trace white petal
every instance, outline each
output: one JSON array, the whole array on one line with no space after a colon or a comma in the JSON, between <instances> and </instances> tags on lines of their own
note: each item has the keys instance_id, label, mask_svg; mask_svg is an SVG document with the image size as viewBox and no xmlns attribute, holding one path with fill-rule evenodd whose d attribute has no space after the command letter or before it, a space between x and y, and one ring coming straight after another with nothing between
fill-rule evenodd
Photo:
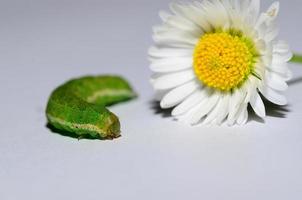
<instances>
[{"instance_id":1,"label":"white petal","mask_svg":"<svg viewBox=\"0 0 302 200\"><path fill-rule=\"evenodd\" d=\"M198 33L202 34L203 32L200 28L193 23L193 22L186 19L181 16L180 16L175 15L171 17L164 23L167 25L174 28L185 31L191 32Z\"/></svg>"},{"instance_id":2,"label":"white petal","mask_svg":"<svg viewBox=\"0 0 302 200\"><path fill-rule=\"evenodd\" d=\"M273 26L271 25L266 31L264 39L266 42L270 42L276 38L278 36L279 30L277 26Z\"/></svg>"},{"instance_id":3,"label":"white petal","mask_svg":"<svg viewBox=\"0 0 302 200\"><path fill-rule=\"evenodd\" d=\"M280 105L286 105L287 103L287 101L285 97L276 91L268 87L262 87L258 89L260 90L260 91L266 99L270 101L275 104Z\"/></svg>"},{"instance_id":4,"label":"white petal","mask_svg":"<svg viewBox=\"0 0 302 200\"><path fill-rule=\"evenodd\" d=\"M200 27L203 31L203 32L207 32L211 30L212 28L208 22L207 22L203 13L202 10L201 10L194 6L189 5L189 6L180 5L175 3L176 4L171 4L170 7L173 11L173 12L183 16L184 17L193 22Z\"/></svg>"},{"instance_id":5,"label":"white petal","mask_svg":"<svg viewBox=\"0 0 302 200\"><path fill-rule=\"evenodd\" d=\"M240 106L239 110L237 122L237 124L241 125L246 124L246 123L248 119L248 114L247 105L248 104L244 103Z\"/></svg>"},{"instance_id":6,"label":"white petal","mask_svg":"<svg viewBox=\"0 0 302 200\"><path fill-rule=\"evenodd\" d=\"M267 69L270 70L266 73L274 73L279 76L281 76L279 77L285 81L287 81L291 79L292 77L292 73L288 66L288 63L286 62L282 62L278 63L276 60L270 65L268 65Z\"/></svg>"},{"instance_id":7,"label":"white petal","mask_svg":"<svg viewBox=\"0 0 302 200\"><path fill-rule=\"evenodd\" d=\"M246 91L246 95L244 101L246 104L249 103L250 100L252 96L257 90L256 87L257 89L257 80L259 80L258 78L254 77L249 77L246 81L244 86Z\"/></svg>"},{"instance_id":8,"label":"white petal","mask_svg":"<svg viewBox=\"0 0 302 200\"><path fill-rule=\"evenodd\" d=\"M204 9L206 20L214 27L223 27L228 20L229 22L229 16L223 4L218 0L211 0L213 1L204 0L202 6L203 11Z\"/></svg>"},{"instance_id":9,"label":"white petal","mask_svg":"<svg viewBox=\"0 0 302 200\"><path fill-rule=\"evenodd\" d=\"M190 68L192 68L193 64L193 58L191 57L177 57L173 58L169 58L153 60L152 64L150 65L150 69L155 72L165 73L168 72L173 72L182 70Z\"/></svg>"},{"instance_id":10,"label":"white petal","mask_svg":"<svg viewBox=\"0 0 302 200\"><path fill-rule=\"evenodd\" d=\"M265 84L271 88L276 90L279 91L283 91L287 90L288 86L284 79L283 79L278 75L275 73L269 73L269 72L265 74Z\"/></svg>"},{"instance_id":11,"label":"white petal","mask_svg":"<svg viewBox=\"0 0 302 200\"><path fill-rule=\"evenodd\" d=\"M287 51L289 52L277 53L278 52L273 53L273 58L272 63L274 64L278 64L288 62L293 56L292 52L291 51Z\"/></svg>"},{"instance_id":12,"label":"white petal","mask_svg":"<svg viewBox=\"0 0 302 200\"><path fill-rule=\"evenodd\" d=\"M229 113L229 109L228 105L229 107L230 95L228 94L226 94L222 102L221 101L221 106L220 113L217 117L217 119L213 120L219 125L223 124L222 123L226 118Z\"/></svg>"},{"instance_id":13,"label":"white petal","mask_svg":"<svg viewBox=\"0 0 302 200\"><path fill-rule=\"evenodd\" d=\"M259 18L258 22L256 23L258 23L255 28L255 30L257 30L258 37L259 39L263 39L264 41L265 37L265 34L267 29L267 25L265 24L265 20L267 19L265 15L261 15ZM261 20L263 21L260 21Z\"/></svg>"},{"instance_id":14,"label":"white petal","mask_svg":"<svg viewBox=\"0 0 302 200\"><path fill-rule=\"evenodd\" d=\"M266 51L266 42L264 40L260 39L255 41L255 45L259 52L261 53L265 53Z\"/></svg>"},{"instance_id":15,"label":"white petal","mask_svg":"<svg viewBox=\"0 0 302 200\"><path fill-rule=\"evenodd\" d=\"M238 109L239 105L243 102L245 97L246 97L246 91L243 89L238 89L231 95L230 100L229 109L232 110L233 108L237 108L234 110Z\"/></svg>"},{"instance_id":16,"label":"white petal","mask_svg":"<svg viewBox=\"0 0 302 200\"><path fill-rule=\"evenodd\" d=\"M276 75L281 76L279 77L285 81L290 81L288 80L292 79L293 75L291 71L292 70L290 70L287 68L281 68L281 66L275 66L275 68L271 69L270 67L269 69L270 73L274 73Z\"/></svg>"},{"instance_id":17,"label":"white petal","mask_svg":"<svg viewBox=\"0 0 302 200\"><path fill-rule=\"evenodd\" d=\"M236 9L235 8L234 4L233 6L233 1L227 0L223 0L222 3L226 10L229 11Z\"/></svg>"},{"instance_id":18,"label":"white petal","mask_svg":"<svg viewBox=\"0 0 302 200\"><path fill-rule=\"evenodd\" d=\"M194 74L193 70L185 70L187 71L182 71L180 72L163 75L153 81L153 85L156 90L161 90L170 89L176 87L192 80L195 78L195 74Z\"/></svg>"},{"instance_id":19,"label":"white petal","mask_svg":"<svg viewBox=\"0 0 302 200\"><path fill-rule=\"evenodd\" d=\"M217 119L221 114L221 112L224 108L224 106L226 107L228 106L224 104L225 99L226 95L222 94L221 95L217 103L217 105L208 115L205 119L203 123L206 124L208 124Z\"/></svg>"},{"instance_id":20,"label":"white petal","mask_svg":"<svg viewBox=\"0 0 302 200\"><path fill-rule=\"evenodd\" d=\"M209 95L208 91L200 88L200 89L195 92L192 94L187 98L180 104L176 107L174 108L172 112L172 116L177 116L181 115L185 113L198 104L205 98Z\"/></svg>"},{"instance_id":21,"label":"white petal","mask_svg":"<svg viewBox=\"0 0 302 200\"><path fill-rule=\"evenodd\" d=\"M250 0L241 0L239 1L240 5L240 10L242 14L247 14L247 12L249 8L250 4Z\"/></svg>"},{"instance_id":22,"label":"white petal","mask_svg":"<svg viewBox=\"0 0 302 200\"><path fill-rule=\"evenodd\" d=\"M165 48L151 47L148 52L149 56L161 58L172 57L185 57L190 56L192 57L194 49L193 47L191 48Z\"/></svg>"},{"instance_id":23,"label":"white petal","mask_svg":"<svg viewBox=\"0 0 302 200\"><path fill-rule=\"evenodd\" d=\"M167 21L171 16L171 14L165 11L161 11L160 10L159 15L163 22L164 20L164 22Z\"/></svg>"},{"instance_id":24,"label":"white petal","mask_svg":"<svg viewBox=\"0 0 302 200\"><path fill-rule=\"evenodd\" d=\"M277 16L279 12L280 4L280 3L276 1L276 2L273 3L269 8L266 13L266 14L272 18L271 20L275 19Z\"/></svg>"},{"instance_id":25,"label":"white petal","mask_svg":"<svg viewBox=\"0 0 302 200\"><path fill-rule=\"evenodd\" d=\"M200 86L199 82L195 81L192 81L185 84L174 89L164 96L164 97L160 104L163 109L169 108L173 107L181 102L188 96L193 93L196 89L200 87Z\"/></svg>"},{"instance_id":26,"label":"white petal","mask_svg":"<svg viewBox=\"0 0 302 200\"><path fill-rule=\"evenodd\" d=\"M253 23L253 24L257 22L256 21L259 15L260 11L260 0L251 0L249 11L250 16L252 16L252 19L256 20Z\"/></svg>"},{"instance_id":27,"label":"white petal","mask_svg":"<svg viewBox=\"0 0 302 200\"><path fill-rule=\"evenodd\" d=\"M280 3L276 2L271 5L271 6L267 11L266 13L262 13L258 19L256 24L255 27L255 28L258 32L260 38L264 38L266 33L267 33L268 29L271 28L277 15L278 15L279 9L279 4ZM271 32L274 33L275 33L275 31Z\"/></svg>"},{"instance_id":28,"label":"white petal","mask_svg":"<svg viewBox=\"0 0 302 200\"><path fill-rule=\"evenodd\" d=\"M279 76L281 76L287 81L291 79L292 79L293 75L292 71L290 70L288 70L286 74L282 75Z\"/></svg>"},{"instance_id":29,"label":"white petal","mask_svg":"<svg viewBox=\"0 0 302 200\"><path fill-rule=\"evenodd\" d=\"M286 53L290 51L290 48L287 42L285 41L280 40L276 42L273 44L273 52L282 53Z\"/></svg>"},{"instance_id":30,"label":"white petal","mask_svg":"<svg viewBox=\"0 0 302 200\"><path fill-rule=\"evenodd\" d=\"M266 112L264 104L259 94L257 93L259 92L255 92L255 93L250 100L250 104L253 109L258 116L262 118L264 118L266 116Z\"/></svg>"},{"instance_id":31,"label":"white petal","mask_svg":"<svg viewBox=\"0 0 302 200\"><path fill-rule=\"evenodd\" d=\"M261 86L262 81L264 78L265 71L265 67L263 65L262 68L258 68L262 66L260 65L258 65L260 66L256 66L254 69L254 73L258 76L257 77L253 75L254 76L250 76L250 80L252 80L253 84L255 84L257 87L260 83Z\"/></svg>"},{"instance_id":32,"label":"white petal","mask_svg":"<svg viewBox=\"0 0 302 200\"><path fill-rule=\"evenodd\" d=\"M242 103L243 103L246 96L246 91L243 89L237 89L232 95L230 98L229 105L229 114L227 119L227 123L229 126L234 125L234 124L236 121L238 116L235 115L238 114L238 111Z\"/></svg>"},{"instance_id":33,"label":"white petal","mask_svg":"<svg viewBox=\"0 0 302 200\"><path fill-rule=\"evenodd\" d=\"M173 31L169 32L165 32L155 33L154 32L153 39L158 45L164 46L181 47L191 47L196 45L199 39L199 38L194 36L190 34L185 32L180 32Z\"/></svg>"},{"instance_id":34,"label":"white petal","mask_svg":"<svg viewBox=\"0 0 302 200\"><path fill-rule=\"evenodd\" d=\"M158 78L162 76L163 75L159 73L155 73L151 75L150 82L153 86L155 82Z\"/></svg>"},{"instance_id":35,"label":"white petal","mask_svg":"<svg viewBox=\"0 0 302 200\"><path fill-rule=\"evenodd\" d=\"M266 12L261 14L257 22L255 27L258 28L261 24L265 24L268 25L273 22L273 21L277 16L279 12L279 2L274 2L268 9Z\"/></svg>"},{"instance_id":36,"label":"white petal","mask_svg":"<svg viewBox=\"0 0 302 200\"><path fill-rule=\"evenodd\" d=\"M215 93L208 98L204 99L204 101L200 103L197 107L198 108L195 108L189 121L191 125L195 125L200 122L200 120L212 110L217 103L219 99L219 95Z\"/></svg>"},{"instance_id":37,"label":"white petal","mask_svg":"<svg viewBox=\"0 0 302 200\"><path fill-rule=\"evenodd\" d=\"M169 26L165 25L156 25L152 27L153 34L154 32L156 34L164 32L168 32L174 29Z\"/></svg>"},{"instance_id":38,"label":"white petal","mask_svg":"<svg viewBox=\"0 0 302 200\"><path fill-rule=\"evenodd\" d=\"M270 71L280 74L286 74L289 69L288 67L288 63L281 63L279 64L272 64L267 67Z\"/></svg>"}]
</instances>

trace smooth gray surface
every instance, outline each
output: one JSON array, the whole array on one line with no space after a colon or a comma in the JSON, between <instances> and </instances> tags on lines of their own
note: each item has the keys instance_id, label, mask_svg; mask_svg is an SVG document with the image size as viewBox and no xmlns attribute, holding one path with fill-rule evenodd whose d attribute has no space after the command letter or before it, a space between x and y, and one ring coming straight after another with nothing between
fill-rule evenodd
<instances>
[{"instance_id":1,"label":"smooth gray surface","mask_svg":"<svg viewBox=\"0 0 302 200\"><path fill-rule=\"evenodd\" d=\"M28 199L33 200L74 199L96 200L103 199L138 199L151 200L155 199L226 200L285 200L302 200L302 96L302 66L290 65L295 73L295 79L291 83L287 94L291 105L281 109L271 107L265 123L253 120L243 127L215 127L208 126L190 127L174 121L157 112L153 103L153 91L149 83L150 73L146 56L147 49L151 44L151 26L159 22L158 11L167 8L169 0L112 0L108 1L76 0L1 0L0 5L0 169L0 200ZM55 87L70 78L87 74L98 74L100 73L115 73L122 74L130 80L140 95L139 99L126 105L115 106L112 110L119 115L123 126L123 137L113 141L99 141L77 140L51 133L45 126L46 122L44 112L48 96ZM289 41L294 50L302 52L301 29L302 25L301 0L281 0L280 28L280 37ZM263 1L265 8L273 1Z\"/></svg>"}]
</instances>

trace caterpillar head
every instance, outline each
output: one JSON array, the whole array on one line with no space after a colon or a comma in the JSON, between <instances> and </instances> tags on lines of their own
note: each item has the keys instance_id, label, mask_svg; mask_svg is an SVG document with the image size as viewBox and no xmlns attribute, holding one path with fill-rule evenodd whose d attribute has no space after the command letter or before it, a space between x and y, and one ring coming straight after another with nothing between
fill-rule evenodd
<instances>
[{"instance_id":1,"label":"caterpillar head","mask_svg":"<svg viewBox=\"0 0 302 200\"><path fill-rule=\"evenodd\" d=\"M121 136L120 132L120 123L118 117L112 113L111 114L107 119L106 117L106 122L103 121L97 124L98 127L103 130L103 133L100 134L100 138L105 139L113 139L117 138ZM105 123L105 127L104 125Z\"/></svg>"}]
</instances>

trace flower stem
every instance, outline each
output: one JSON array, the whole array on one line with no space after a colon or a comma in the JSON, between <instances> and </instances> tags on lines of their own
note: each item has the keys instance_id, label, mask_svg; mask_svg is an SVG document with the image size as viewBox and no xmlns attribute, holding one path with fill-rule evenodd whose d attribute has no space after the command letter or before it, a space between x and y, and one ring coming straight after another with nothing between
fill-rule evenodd
<instances>
[{"instance_id":1,"label":"flower stem","mask_svg":"<svg viewBox=\"0 0 302 200\"><path fill-rule=\"evenodd\" d=\"M294 63L298 63L302 64L302 55L294 54L294 55L290 61L290 62Z\"/></svg>"}]
</instances>

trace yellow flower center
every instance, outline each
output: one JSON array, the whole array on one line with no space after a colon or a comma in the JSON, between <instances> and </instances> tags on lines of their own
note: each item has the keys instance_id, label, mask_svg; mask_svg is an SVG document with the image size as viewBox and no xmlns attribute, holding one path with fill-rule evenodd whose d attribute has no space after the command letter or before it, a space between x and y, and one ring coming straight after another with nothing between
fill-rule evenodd
<instances>
[{"instance_id":1,"label":"yellow flower center","mask_svg":"<svg viewBox=\"0 0 302 200\"><path fill-rule=\"evenodd\" d=\"M209 87L222 91L230 91L241 86L245 81L249 75L253 73L254 65L257 54L255 50L253 42L247 38L242 36L242 33L231 30L227 32L222 32L206 33L199 41L195 48L194 55L194 70L196 75L200 81Z\"/></svg>"}]
</instances>

